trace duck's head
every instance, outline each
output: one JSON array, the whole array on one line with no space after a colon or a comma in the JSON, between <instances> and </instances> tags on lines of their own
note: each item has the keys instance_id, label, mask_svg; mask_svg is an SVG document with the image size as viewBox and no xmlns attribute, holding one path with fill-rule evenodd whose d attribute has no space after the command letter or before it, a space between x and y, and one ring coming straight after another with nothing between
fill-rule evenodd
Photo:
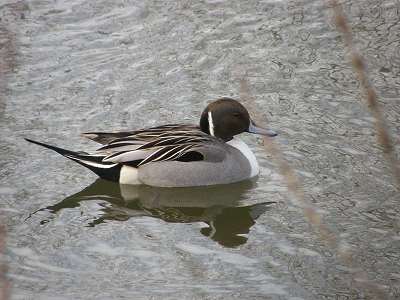
<instances>
[{"instance_id":1,"label":"duck's head","mask_svg":"<svg viewBox=\"0 0 400 300\"><path fill-rule=\"evenodd\" d=\"M235 135L246 132L272 137L278 135L274 131L256 126L254 122L252 121L246 108L236 100L229 98L221 98L211 103L206 107L201 116L200 123L201 130L206 133L224 140L225 141L231 140Z\"/></svg>"}]
</instances>

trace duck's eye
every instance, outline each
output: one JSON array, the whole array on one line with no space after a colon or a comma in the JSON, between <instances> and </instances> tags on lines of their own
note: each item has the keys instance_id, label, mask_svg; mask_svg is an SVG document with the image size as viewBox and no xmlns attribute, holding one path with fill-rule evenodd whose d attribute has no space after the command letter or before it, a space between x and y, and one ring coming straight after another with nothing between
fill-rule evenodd
<instances>
[{"instance_id":1,"label":"duck's eye","mask_svg":"<svg viewBox=\"0 0 400 300\"><path fill-rule=\"evenodd\" d=\"M233 113L233 116L238 117L240 117L240 113L236 112L238 113Z\"/></svg>"}]
</instances>

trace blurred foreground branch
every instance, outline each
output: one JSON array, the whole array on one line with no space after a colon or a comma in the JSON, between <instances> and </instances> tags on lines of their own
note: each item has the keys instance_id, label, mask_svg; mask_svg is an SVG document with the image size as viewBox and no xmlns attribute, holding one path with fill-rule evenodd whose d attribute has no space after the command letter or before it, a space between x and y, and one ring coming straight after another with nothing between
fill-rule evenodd
<instances>
[{"instance_id":1,"label":"blurred foreground branch","mask_svg":"<svg viewBox=\"0 0 400 300\"><path fill-rule=\"evenodd\" d=\"M6 229L4 225L0 224L0 300L4 300L9 299L10 285L10 284L6 276L7 271L7 267L5 261L5 256L4 258L5 253L6 241Z\"/></svg>"},{"instance_id":2,"label":"blurred foreground branch","mask_svg":"<svg viewBox=\"0 0 400 300\"><path fill-rule=\"evenodd\" d=\"M332 248L336 248L337 244L336 237L331 233L329 231L322 222L322 218L311 203L306 200L303 188L295 172L290 166L284 158L278 144L274 142L272 138L267 137L263 137L264 146L267 152L270 153L276 164L279 169L279 173L283 176L288 190L293 195L292 199L295 200L296 204L302 208L303 213L307 220L319 233L324 242ZM240 82L240 100L248 104L247 107L252 107L255 102L251 95L247 79L243 77Z\"/></svg>"},{"instance_id":3,"label":"blurred foreground branch","mask_svg":"<svg viewBox=\"0 0 400 300\"><path fill-rule=\"evenodd\" d=\"M375 120L375 127L377 135L377 141L382 147L386 159L397 183L398 190L400 187L400 165L396 158L396 155L392 140L387 129L385 119L380 107L377 97L377 94L368 77L366 66L363 58L354 46L352 35L351 28L347 21L341 5L337 0L329 0L334 13L334 20L337 27L343 36L345 44L349 51L353 69L355 72L363 93L366 100L364 103L366 104Z\"/></svg>"}]
</instances>

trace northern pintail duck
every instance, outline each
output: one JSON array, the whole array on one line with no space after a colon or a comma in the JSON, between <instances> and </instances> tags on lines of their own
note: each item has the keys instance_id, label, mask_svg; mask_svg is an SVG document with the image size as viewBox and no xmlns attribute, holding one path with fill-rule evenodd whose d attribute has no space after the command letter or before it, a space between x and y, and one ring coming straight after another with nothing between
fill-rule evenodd
<instances>
[{"instance_id":1,"label":"northern pintail duck","mask_svg":"<svg viewBox=\"0 0 400 300\"><path fill-rule=\"evenodd\" d=\"M28 139L25 140L53 150L66 157L86 167L102 178L124 184L144 184L152 186L169 187L202 186L233 183L248 179L257 176L259 172L259 167L256 159L250 148L235 135L245 132L264 135L273 137L277 135L274 131L262 128L255 125L244 106L237 101L229 98L221 98L209 104L202 113L199 126L188 124L171 124L133 131L115 132L90 132L81 134L85 137L104 145L92 153L71 151Z\"/></svg>"}]
</instances>

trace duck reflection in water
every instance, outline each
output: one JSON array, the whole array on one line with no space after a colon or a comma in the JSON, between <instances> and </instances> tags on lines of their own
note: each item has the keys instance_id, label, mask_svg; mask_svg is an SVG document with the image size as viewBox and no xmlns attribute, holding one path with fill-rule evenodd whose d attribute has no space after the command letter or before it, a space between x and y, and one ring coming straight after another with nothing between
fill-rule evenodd
<instances>
[{"instance_id":1,"label":"duck reflection in water","mask_svg":"<svg viewBox=\"0 0 400 300\"><path fill-rule=\"evenodd\" d=\"M57 204L40 209L39 211L48 211L55 214L63 209L79 207L81 201L97 200L104 201L100 203L102 214L87 225L94 226L110 220L124 221L134 217L148 216L161 219L167 222L182 223L203 222L209 225L199 230L202 234L224 246L233 247L246 243L248 234L256 219L270 208L273 202L266 202L249 205L245 205L246 193L253 189L256 183L250 180L228 185L188 188L158 188L147 186L120 185L115 183L99 179L81 191L66 198ZM49 222L49 220L43 220L41 224Z\"/></svg>"}]
</instances>

